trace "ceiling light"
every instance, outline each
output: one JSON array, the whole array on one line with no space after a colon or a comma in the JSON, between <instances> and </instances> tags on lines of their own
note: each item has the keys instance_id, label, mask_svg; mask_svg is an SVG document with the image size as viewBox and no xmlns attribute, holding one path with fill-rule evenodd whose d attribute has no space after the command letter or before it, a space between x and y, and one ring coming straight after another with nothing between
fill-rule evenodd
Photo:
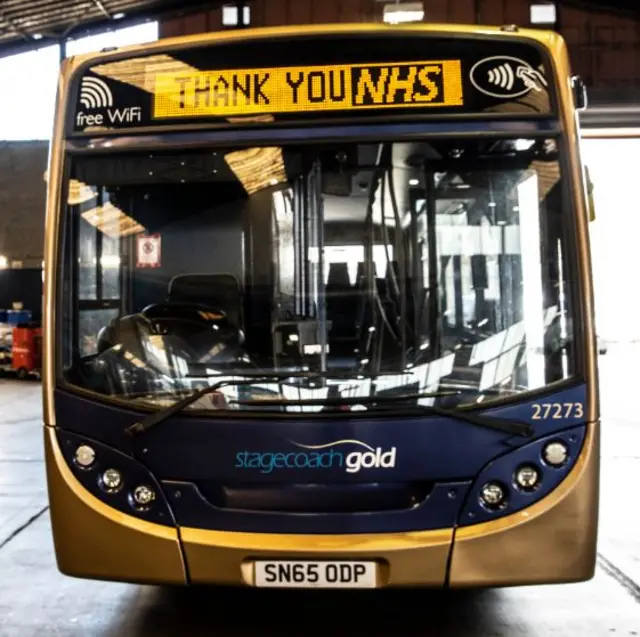
<instances>
[{"instance_id":1,"label":"ceiling light","mask_svg":"<svg viewBox=\"0 0 640 637\"><path fill-rule=\"evenodd\" d=\"M103 206L97 206L81 213L81 217L103 233L113 238L118 238L145 231L145 227L140 224L117 207L110 202L106 202Z\"/></svg>"},{"instance_id":2,"label":"ceiling light","mask_svg":"<svg viewBox=\"0 0 640 637\"><path fill-rule=\"evenodd\" d=\"M251 148L232 152L225 155L225 160L237 178L242 184L248 194L253 194L268 187L287 182L287 178L282 151L279 147L266 147L262 148Z\"/></svg>"},{"instance_id":3,"label":"ceiling light","mask_svg":"<svg viewBox=\"0 0 640 637\"><path fill-rule=\"evenodd\" d=\"M383 22L390 24L395 24L411 22L418 22L423 20L425 14L422 2L396 2L398 3L385 5L383 15Z\"/></svg>"},{"instance_id":4,"label":"ceiling light","mask_svg":"<svg viewBox=\"0 0 640 637\"><path fill-rule=\"evenodd\" d=\"M532 4L530 8L530 20L532 24L552 25L556 23L557 16L556 13L556 6L552 3L539 3L537 4Z\"/></svg>"},{"instance_id":5,"label":"ceiling light","mask_svg":"<svg viewBox=\"0 0 640 637\"><path fill-rule=\"evenodd\" d=\"M68 187L68 205L78 205L97 198L97 193L95 188L80 181L75 179L70 179ZM45 179L46 181L49 175L45 174Z\"/></svg>"}]
</instances>

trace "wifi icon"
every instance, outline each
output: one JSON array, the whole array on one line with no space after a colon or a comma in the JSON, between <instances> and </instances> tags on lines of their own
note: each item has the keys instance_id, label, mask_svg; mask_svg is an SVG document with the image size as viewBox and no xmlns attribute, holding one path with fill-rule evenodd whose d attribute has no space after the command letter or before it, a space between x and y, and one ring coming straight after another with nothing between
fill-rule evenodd
<instances>
[{"instance_id":1,"label":"wifi icon","mask_svg":"<svg viewBox=\"0 0 640 637\"><path fill-rule=\"evenodd\" d=\"M507 63L503 63L503 64L488 71L488 79L491 84L498 86L503 89L509 91L514 87L515 77L511 64Z\"/></svg>"},{"instance_id":2,"label":"wifi icon","mask_svg":"<svg viewBox=\"0 0 640 637\"><path fill-rule=\"evenodd\" d=\"M80 92L80 102L86 109L93 109L104 108L113 106L113 95L110 88L103 80L93 77L83 77Z\"/></svg>"}]
</instances>

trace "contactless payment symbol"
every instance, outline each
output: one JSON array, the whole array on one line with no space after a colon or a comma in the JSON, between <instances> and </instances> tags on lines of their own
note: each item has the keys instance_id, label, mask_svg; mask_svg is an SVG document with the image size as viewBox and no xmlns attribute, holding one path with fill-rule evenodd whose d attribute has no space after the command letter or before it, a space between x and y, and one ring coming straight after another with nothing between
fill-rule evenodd
<instances>
[{"instance_id":1,"label":"contactless payment symbol","mask_svg":"<svg viewBox=\"0 0 640 637\"><path fill-rule=\"evenodd\" d=\"M477 62L472 68L470 74L470 80L477 90L492 97L507 99L520 97L532 91L539 92L545 90L549 84L541 72L535 69L527 62L518 58L507 56L493 56Z\"/></svg>"}]
</instances>

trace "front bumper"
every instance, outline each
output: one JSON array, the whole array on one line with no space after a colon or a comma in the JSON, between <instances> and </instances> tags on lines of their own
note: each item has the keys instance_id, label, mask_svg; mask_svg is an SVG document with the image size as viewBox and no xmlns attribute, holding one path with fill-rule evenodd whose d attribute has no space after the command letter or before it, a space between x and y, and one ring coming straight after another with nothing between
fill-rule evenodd
<instances>
[{"instance_id":1,"label":"front bumper","mask_svg":"<svg viewBox=\"0 0 640 637\"><path fill-rule=\"evenodd\" d=\"M253 561L258 558L341 559L372 559L379 563L380 586L477 587L583 581L594 576L598 500L599 426L591 426L581 456L571 473L551 494L523 511L494 521L465 527L416 532L345 535L291 535L218 531L169 527L143 521L110 508L84 489L67 466L59 447L53 428L45 427L45 450L55 548L60 571L70 576L141 583L253 585Z\"/></svg>"}]
</instances>

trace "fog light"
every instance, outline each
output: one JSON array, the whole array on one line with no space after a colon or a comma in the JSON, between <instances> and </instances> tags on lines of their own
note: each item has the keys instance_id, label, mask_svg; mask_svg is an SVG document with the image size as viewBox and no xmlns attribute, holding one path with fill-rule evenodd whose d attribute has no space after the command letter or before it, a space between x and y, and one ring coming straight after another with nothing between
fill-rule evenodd
<instances>
[{"instance_id":1,"label":"fog light","mask_svg":"<svg viewBox=\"0 0 640 637\"><path fill-rule=\"evenodd\" d=\"M102 484L107 490L114 491L120 488L122 484L122 477L120 472L115 469L110 468L105 470L101 477Z\"/></svg>"},{"instance_id":2,"label":"fog light","mask_svg":"<svg viewBox=\"0 0 640 637\"><path fill-rule=\"evenodd\" d=\"M528 465L526 465L519 468L516 473L515 478L516 483L522 490L533 490L538 484L540 480L540 473L536 467Z\"/></svg>"},{"instance_id":3,"label":"fog light","mask_svg":"<svg viewBox=\"0 0 640 637\"><path fill-rule=\"evenodd\" d=\"M96 455L94 449L87 445L80 445L76 450L74 456L74 460L77 465L85 469L90 467L94 463Z\"/></svg>"},{"instance_id":4,"label":"fog light","mask_svg":"<svg viewBox=\"0 0 640 637\"><path fill-rule=\"evenodd\" d=\"M481 492L481 500L487 507L493 509L498 508L506 501L506 491L501 485L495 482L491 482L483 485Z\"/></svg>"},{"instance_id":5,"label":"fog light","mask_svg":"<svg viewBox=\"0 0 640 637\"><path fill-rule=\"evenodd\" d=\"M557 467L562 466L566 461L568 457L568 451L567 447L563 442L555 441L556 442L551 442L546 445L543 450L543 457L546 463L552 466Z\"/></svg>"},{"instance_id":6,"label":"fog light","mask_svg":"<svg viewBox=\"0 0 640 637\"><path fill-rule=\"evenodd\" d=\"M143 507L149 506L156 498L155 492L149 487L145 485L140 485L134 489L133 494L133 499L136 505Z\"/></svg>"}]
</instances>

